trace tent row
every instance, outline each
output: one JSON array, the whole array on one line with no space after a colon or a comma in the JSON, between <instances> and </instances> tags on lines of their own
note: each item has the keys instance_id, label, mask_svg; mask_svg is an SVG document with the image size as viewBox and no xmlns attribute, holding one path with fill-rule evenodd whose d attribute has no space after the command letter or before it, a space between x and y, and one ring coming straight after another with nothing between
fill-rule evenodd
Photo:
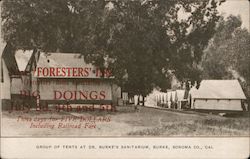
<instances>
[{"instance_id":1,"label":"tent row","mask_svg":"<svg viewBox=\"0 0 250 159\"><path fill-rule=\"evenodd\" d=\"M162 107L176 109L192 109L201 110L236 111L245 111L249 110L249 106L246 101L246 97L244 93L238 80L204 80L200 82L200 86L197 90L196 86L192 87L189 91L185 90L179 90L173 91L171 90L167 92L159 92L155 95L156 105Z\"/></svg>"},{"instance_id":2,"label":"tent row","mask_svg":"<svg viewBox=\"0 0 250 159\"><path fill-rule=\"evenodd\" d=\"M157 105L158 106L169 108L178 109L183 109L184 106L187 102L187 98L185 97L187 93L185 90L178 90L172 91L173 90L166 92L161 92L159 93L155 96Z\"/></svg>"}]
</instances>

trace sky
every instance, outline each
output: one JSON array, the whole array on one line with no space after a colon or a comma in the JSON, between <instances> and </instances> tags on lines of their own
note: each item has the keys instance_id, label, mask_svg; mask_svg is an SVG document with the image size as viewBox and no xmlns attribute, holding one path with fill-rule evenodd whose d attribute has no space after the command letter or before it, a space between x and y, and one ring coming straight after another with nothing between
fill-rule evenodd
<instances>
[{"instance_id":1,"label":"sky","mask_svg":"<svg viewBox=\"0 0 250 159\"><path fill-rule=\"evenodd\" d=\"M218 11L226 17L230 15L230 14L235 15L235 16L240 15L242 19L242 27L247 29L250 30L249 26L250 20L250 12L249 14L250 2L247 0L228 0L225 2L220 6L219 5Z\"/></svg>"}]
</instances>

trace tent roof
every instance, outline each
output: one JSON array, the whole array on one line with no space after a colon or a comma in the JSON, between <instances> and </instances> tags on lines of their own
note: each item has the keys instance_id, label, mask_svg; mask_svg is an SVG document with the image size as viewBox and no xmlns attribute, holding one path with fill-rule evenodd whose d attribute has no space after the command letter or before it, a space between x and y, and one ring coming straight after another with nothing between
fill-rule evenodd
<instances>
[{"instance_id":1,"label":"tent roof","mask_svg":"<svg viewBox=\"0 0 250 159\"><path fill-rule=\"evenodd\" d=\"M27 51L21 50L17 50L15 53L15 57L18 67L19 71L25 71L27 65L32 55L33 51L34 50L25 50Z\"/></svg>"},{"instance_id":2,"label":"tent roof","mask_svg":"<svg viewBox=\"0 0 250 159\"><path fill-rule=\"evenodd\" d=\"M194 86L189 90L188 95L188 96L192 95L190 96L195 96L195 93L199 90Z\"/></svg>"},{"instance_id":3,"label":"tent roof","mask_svg":"<svg viewBox=\"0 0 250 159\"><path fill-rule=\"evenodd\" d=\"M2 59L3 59L8 70L10 75L19 75L19 72L18 67L15 57L14 53L15 55L14 48L11 46L13 45L7 44L6 45L3 51L2 55Z\"/></svg>"},{"instance_id":4,"label":"tent roof","mask_svg":"<svg viewBox=\"0 0 250 159\"><path fill-rule=\"evenodd\" d=\"M200 84L200 88L196 91L194 91L193 98L206 99L246 99L246 96L245 96L241 87L238 81L239 80L203 80Z\"/></svg>"},{"instance_id":5,"label":"tent roof","mask_svg":"<svg viewBox=\"0 0 250 159\"><path fill-rule=\"evenodd\" d=\"M37 67L72 67L70 68L77 67L93 67L93 65L89 64L88 64L85 62L83 57L81 57L81 54L75 53L46 53L42 52L40 55L39 60L37 64Z\"/></svg>"}]
</instances>

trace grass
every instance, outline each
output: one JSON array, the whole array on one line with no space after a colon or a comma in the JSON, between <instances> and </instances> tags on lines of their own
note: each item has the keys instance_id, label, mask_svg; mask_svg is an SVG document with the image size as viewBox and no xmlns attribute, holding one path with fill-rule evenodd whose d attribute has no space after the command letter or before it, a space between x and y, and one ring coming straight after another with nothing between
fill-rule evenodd
<instances>
[{"instance_id":1,"label":"grass","mask_svg":"<svg viewBox=\"0 0 250 159\"><path fill-rule=\"evenodd\" d=\"M149 129L145 129L141 131L130 132L129 135L134 135L145 136L149 135L156 136L162 135L167 136L248 136L249 134L249 125L247 124L240 124L242 125L237 124L238 122L234 120L230 121L224 121L216 120L207 119L200 121L201 120L196 120L188 122L183 121L179 122L171 123L165 123L160 127L156 127Z\"/></svg>"},{"instance_id":2,"label":"grass","mask_svg":"<svg viewBox=\"0 0 250 159\"><path fill-rule=\"evenodd\" d=\"M92 111L77 113L60 112L58 113L50 113L42 112L44 113L34 112L25 113L17 112L14 113L2 112L2 135L50 135L54 136L58 135L69 136L67 135L80 136L249 136L249 116L226 117L222 117L218 115L194 112L162 110L144 107L139 107L139 110L135 110L133 106L128 106L124 107L117 107L117 112L96 111ZM108 117L112 120L109 122L96 123L96 129L84 129L86 128L76 129L69 128L61 129L31 129L27 124L16 122L16 118L20 115L23 115L31 117L47 117L54 116L52 117L73 116L81 116Z\"/></svg>"}]
</instances>

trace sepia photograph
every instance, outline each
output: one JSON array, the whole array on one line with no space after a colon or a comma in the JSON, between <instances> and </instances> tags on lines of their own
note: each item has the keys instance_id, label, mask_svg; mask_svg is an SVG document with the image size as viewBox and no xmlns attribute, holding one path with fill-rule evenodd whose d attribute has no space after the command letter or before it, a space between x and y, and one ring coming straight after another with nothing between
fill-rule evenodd
<instances>
[{"instance_id":1,"label":"sepia photograph","mask_svg":"<svg viewBox=\"0 0 250 159\"><path fill-rule=\"evenodd\" d=\"M246 0L1 0L1 36L0 40L1 70L1 109L1 149L0 158L74 158L186 158L239 158L248 158L250 154L250 34L250 1ZM30 155L29 150L35 152ZM68 155L71 151L74 155Z\"/></svg>"}]
</instances>

